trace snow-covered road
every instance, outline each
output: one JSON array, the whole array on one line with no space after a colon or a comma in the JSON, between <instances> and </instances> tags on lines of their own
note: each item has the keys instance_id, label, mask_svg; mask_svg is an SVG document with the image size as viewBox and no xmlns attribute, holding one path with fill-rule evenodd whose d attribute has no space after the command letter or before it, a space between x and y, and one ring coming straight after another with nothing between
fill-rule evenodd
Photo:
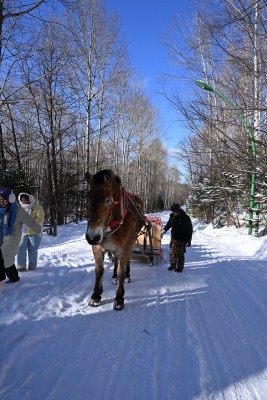
<instances>
[{"instance_id":1,"label":"snow-covered road","mask_svg":"<svg viewBox=\"0 0 267 400\"><path fill-rule=\"evenodd\" d=\"M20 273L21 281L17 284L7 284L0 296L0 335L1 345L0 400L191 400L196 399L237 400L267 400L267 238L248 237L245 232L232 229L213 230L195 223L192 245L187 251L185 271L180 274L167 270L169 260L168 255L169 231L162 240L163 254L157 266L150 266L141 261L132 261L131 266L132 283L126 285L125 310L118 312L112 310L116 287L110 283L112 272L112 263L106 259L103 302L99 308L91 308L86 304L92 292L94 281L94 263L91 249L84 239L85 224L60 227L58 238L44 236L39 255L39 268L35 271ZM164 223L168 220L168 212L160 213Z\"/></svg>"}]
</instances>

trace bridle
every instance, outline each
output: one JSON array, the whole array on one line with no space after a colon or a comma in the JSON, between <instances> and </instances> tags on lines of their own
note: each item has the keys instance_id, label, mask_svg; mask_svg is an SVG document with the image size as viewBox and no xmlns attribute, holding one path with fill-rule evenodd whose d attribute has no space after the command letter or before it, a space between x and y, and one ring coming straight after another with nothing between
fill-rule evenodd
<instances>
[{"instance_id":1,"label":"bridle","mask_svg":"<svg viewBox=\"0 0 267 400\"><path fill-rule=\"evenodd\" d=\"M106 220L106 221L96 216L88 217L87 219L88 223L87 228L88 230L89 224L92 221L101 222L104 226L103 238L104 237L108 235L114 232L113 230L112 232L108 225L110 221L112 215L112 211L115 205L119 204L119 201L113 201L113 198L112 200L109 209L108 216ZM95 185L91 188L90 192L96 192L99 190L109 189L109 187L101 185Z\"/></svg>"},{"instance_id":2,"label":"bridle","mask_svg":"<svg viewBox=\"0 0 267 400\"><path fill-rule=\"evenodd\" d=\"M105 221L99 218L95 217L90 217L92 218L87 218L88 224L88 226L90 222L93 221L99 222L103 224L106 229L107 225L108 219Z\"/></svg>"},{"instance_id":3,"label":"bridle","mask_svg":"<svg viewBox=\"0 0 267 400\"><path fill-rule=\"evenodd\" d=\"M124 218L128 211L136 221L136 213L145 226L146 218L143 213L140 209L140 205L136 200L136 196L132 194L130 195L122 186L119 201L111 199L109 211L106 221L96 216L88 217L87 219L88 223L87 230L91 221L95 221L100 223L104 225L103 234L103 238L111 235L117 231L123 223ZM114 205L120 205L121 209L119 210L121 211L120 218L116 219L112 219ZM99 191L99 190L110 189L110 186L94 185L89 192L93 193ZM138 233L142 227L136 226L137 232Z\"/></svg>"}]
</instances>

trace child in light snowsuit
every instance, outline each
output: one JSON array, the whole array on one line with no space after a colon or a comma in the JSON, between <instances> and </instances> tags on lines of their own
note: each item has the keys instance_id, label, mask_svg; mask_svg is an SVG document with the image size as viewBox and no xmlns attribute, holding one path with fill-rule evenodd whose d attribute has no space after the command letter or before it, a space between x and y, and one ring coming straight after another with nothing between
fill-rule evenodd
<instances>
[{"instance_id":1,"label":"child in light snowsuit","mask_svg":"<svg viewBox=\"0 0 267 400\"><path fill-rule=\"evenodd\" d=\"M28 257L28 270L34 270L37 268L38 252L42 237L42 233L38 233L31 228L32 227L23 226L22 235L17 255L17 271L25 271L27 266L27 255ZM35 198L31 195L25 192L19 193L18 199L21 206L41 227L43 230L44 216L44 212L43 208Z\"/></svg>"}]
</instances>

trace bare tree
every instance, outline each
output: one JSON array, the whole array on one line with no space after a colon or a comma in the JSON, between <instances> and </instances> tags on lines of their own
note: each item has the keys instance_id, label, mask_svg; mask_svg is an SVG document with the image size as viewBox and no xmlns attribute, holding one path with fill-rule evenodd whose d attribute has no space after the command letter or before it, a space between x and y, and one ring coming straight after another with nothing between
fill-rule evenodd
<instances>
[{"instance_id":1,"label":"bare tree","mask_svg":"<svg viewBox=\"0 0 267 400\"><path fill-rule=\"evenodd\" d=\"M265 83L266 71L266 29L264 21L266 21L266 1L234 0L224 0L213 10L202 12L201 7L197 9L193 34L184 37L186 45L186 50L179 45L178 38L173 36L168 38L167 43L172 52L177 65L181 65L192 82L200 78L210 84L214 90L232 101L247 120L251 127L252 134L258 144L257 157L260 158L264 143L258 140L266 126L264 108L266 87ZM195 87L195 93L194 98L187 101L175 94L169 98L186 119L192 131L192 136L189 140L183 154L194 187L198 190L198 181L203 194L201 202L205 198L211 200L205 202L211 220L215 218L216 208L225 208L234 218L238 203L244 206L249 198L248 188L250 184L253 159L250 140L245 126L240 120L239 115L234 108L213 93L201 91ZM236 179L225 179L231 173ZM233 198L229 191L239 194ZM240 197L240 183L244 190ZM262 172L265 161L259 165ZM223 188L218 196L218 186ZM209 183L203 186L204 181ZM239 175L242 170L244 175Z\"/></svg>"},{"instance_id":2,"label":"bare tree","mask_svg":"<svg viewBox=\"0 0 267 400\"><path fill-rule=\"evenodd\" d=\"M34 2L26 2L26 4L22 4L17 1L11 2L7 0L0 0L0 64L2 84L0 90L0 108L2 109L3 105L7 104L14 93L18 90L17 86L13 86L10 81L10 79L14 66L20 57L14 50L17 39L17 33L20 27L20 22L23 17L28 15L42 5L46 0L41 0ZM2 121L0 119L0 162L2 175L7 169L7 164L4 141ZM8 104L8 110L9 116L11 111ZM8 86L8 94L6 89ZM2 114L3 110L1 110Z\"/></svg>"}]
</instances>

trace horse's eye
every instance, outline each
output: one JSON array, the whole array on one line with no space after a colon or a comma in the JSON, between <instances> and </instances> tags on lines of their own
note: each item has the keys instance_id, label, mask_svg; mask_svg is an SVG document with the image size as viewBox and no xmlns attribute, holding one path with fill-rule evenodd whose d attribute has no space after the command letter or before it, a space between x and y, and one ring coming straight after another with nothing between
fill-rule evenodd
<instances>
[{"instance_id":1,"label":"horse's eye","mask_svg":"<svg viewBox=\"0 0 267 400\"><path fill-rule=\"evenodd\" d=\"M108 197L107 199L106 197L105 203L107 206L111 205L113 201L112 197Z\"/></svg>"}]
</instances>

